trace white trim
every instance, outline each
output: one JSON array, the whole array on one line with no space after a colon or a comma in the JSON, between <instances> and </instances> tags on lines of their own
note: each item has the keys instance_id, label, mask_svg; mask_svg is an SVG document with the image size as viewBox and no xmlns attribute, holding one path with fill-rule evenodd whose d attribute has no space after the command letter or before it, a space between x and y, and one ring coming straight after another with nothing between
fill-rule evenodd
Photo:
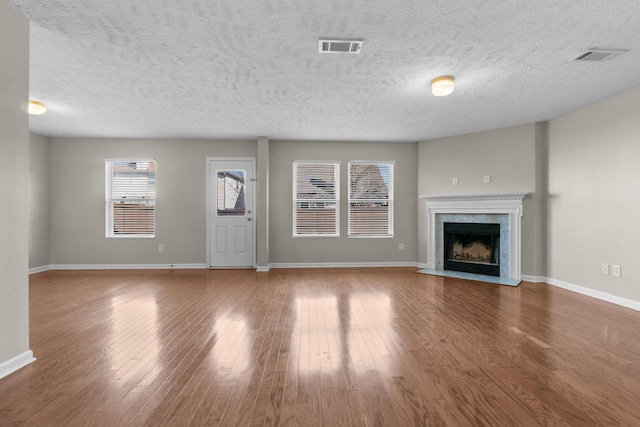
<instances>
[{"instance_id":1,"label":"white trim","mask_svg":"<svg viewBox=\"0 0 640 427\"><path fill-rule=\"evenodd\" d=\"M104 158L105 170L105 238L110 239L126 239L130 238L135 239L152 239L156 237L157 190L156 184L154 181L153 190L153 198L147 198L140 197L130 198L126 200L144 203L150 202L153 206L153 233L131 234L114 234L114 203L122 201L122 198L113 198L114 167L114 163L150 163L154 163L154 180L157 179L157 163L155 159L149 158L138 158L134 157L126 158L108 158Z\"/></svg>"},{"instance_id":2,"label":"white trim","mask_svg":"<svg viewBox=\"0 0 640 427\"><path fill-rule=\"evenodd\" d=\"M484 194L462 195L423 195L418 197L427 201L431 204L439 202L447 203L454 202L462 202L466 203L473 202L485 201L490 203L495 202L499 203L502 202L509 204L515 201L521 201L530 193L497 193L493 194Z\"/></svg>"},{"instance_id":3,"label":"white trim","mask_svg":"<svg viewBox=\"0 0 640 427\"><path fill-rule=\"evenodd\" d=\"M395 161L384 162L384 161L371 162L361 161L349 161L347 166L347 238L394 238L395 202ZM357 166L386 166L389 170L387 186L387 198L370 199L364 198L358 198L352 197L352 165ZM374 203L378 202L387 203L387 234L371 234L369 231L368 234L352 234L352 203L361 203L364 202Z\"/></svg>"},{"instance_id":4,"label":"white trim","mask_svg":"<svg viewBox=\"0 0 640 427\"><path fill-rule=\"evenodd\" d=\"M29 350L25 352L4 362L0 363L0 379L1 379L22 368L35 361L36 360L33 356L33 351Z\"/></svg>"},{"instance_id":5,"label":"white trim","mask_svg":"<svg viewBox=\"0 0 640 427\"><path fill-rule=\"evenodd\" d=\"M522 201L528 193L506 193L500 194L458 195L426 195L419 198L426 200L427 230L427 269L437 269L436 262L436 215L443 214L509 214L509 232L510 236L509 247L510 252L509 261L509 278L516 280L521 280L521 231Z\"/></svg>"},{"instance_id":6,"label":"white trim","mask_svg":"<svg viewBox=\"0 0 640 427\"><path fill-rule=\"evenodd\" d=\"M48 269L42 271L57 270L131 270L142 269L146 270L179 269L210 269L205 262L195 264L55 264L48 266ZM366 268L375 267L411 267L422 268L426 265L413 262L356 262L350 263L346 262L344 263L272 263L265 266L255 266L256 272L267 272L274 268L357 268L362 267Z\"/></svg>"},{"instance_id":7,"label":"white trim","mask_svg":"<svg viewBox=\"0 0 640 427\"><path fill-rule=\"evenodd\" d=\"M395 165L397 161L393 160L386 161L384 160L352 160L348 161L349 164L368 165L378 165L391 164Z\"/></svg>"},{"instance_id":8,"label":"white trim","mask_svg":"<svg viewBox=\"0 0 640 427\"><path fill-rule=\"evenodd\" d=\"M29 268L28 273L30 275L48 271L52 270L52 265L44 265L46 266L41 266L37 267Z\"/></svg>"},{"instance_id":9,"label":"white trim","mask_svg":"<svg viewBox=\"0 0 640 427\"><path fill-rule=\"evenodd\" d=\"M298 268L361 268L384 267L417 267L416 262L338 262L334 263L271 263L270 268L289 268L293 269Z\"/></svg>"},{"instance_id":10,"label":"white trim","mask_svg":"<svg viewBox=\"0 0 640 427\"><path fill-rule=\"evenodd\" d=\"M640 302L620 297L614 295L599 291L576 285L566 282L550 278L547 278L547 283L551 285L584 295L631 309L638 311L640 311Z\"/></svg>"},{"instance_id":11,"label":"white trim","mask_svg":"<svg viewBox=\"0 0 640 427\"><path fill-rule=\"evenodd\" d=\"M52 270L127 270L146 269L150 270L161 269L206 269L207 267L206 263L195 263L193 264L54 264L50 266Z\"/></svg>"},{"instance_id":12,"label":"white trim","mask_svg":"<svg viewBox=\"0 0 640 427\"><path fill-rule=\"evenodd\" d=\"M341 165L342 161L340 160L295 160L292 162L296 163L309 164L336 164Z\"/></svg>"},{"instance_id":13,"label":"white trim","mask_svg":"<svg viewBox=\"0 0 640 427\"><path fill-rule=\"evenodd\" d=\"M251 267L256 267L257 249L256 219L258 215L257 210L257 187L254 182L257 182L256 169L256 157L206 157L206 205L205 209L206 213L206 263L208 269L213 267L209 265L211 260L210 236L211 225L213 213L211 207L210 193L211 191L211 163L217 161L250 161L252 164L252 178L249 183L245 183L245 186L251 185L252 201L253 212L252 221L253 246L252 263Z\"/></svg>"},{"instance_id":14,"label":"white trim","mask_svg":"<svg viewBox=\"0 0 640 427\"><path fill-rule=\"evenodd\" d=\"M56 264L30 269L30 274L52 270L97 270L170 269L208 269L206 263L198 263L196 264ZM521 280L529 282L544 283L583 295L638 311L640 311L640 301L636 301L554 279L542 276L534 276L522 275ZM273 268L291 269L302 268L363 268L386 267L415 267L421 269L428 268L427 264L410 262L346 262L342 263L272 263L266 266L256 266L256 272L268 272ZM15 358L0 364L0 378L34 361L31 350Z\"/></svg>"},{"instance_id":15,"label":"white trim","mask_svg":"<svg viewBox=\"0 0 640 427\"><path fill-rule=\"evenodd\" d=\"M524 281L536 283L545 283L548 279L544 276L534 276L522 275L520 280Z\"/></svg>"},{"instance_id":16,"label":"white trim","mask_svg":"<svg viewBox=\"0 0 640 427\"><path fill-rule=\"evenodd\" d=\"M392 235L348 235L347 237L351 239L391 239L395 237Z\"/></svg>"},{"instance_id":17,"label":"white trim","mask_svg":"<svg viewBox=\"0 0 640 427\"><path fill-rule=\"evenodd\" d=\"M341 187L340 183L341 169L341 161L296 161L294 160L292 164L292 184L291 188L292 194L292 219L291 223L292 229L292 238L301 238L326 237L339 238L341 230ZM334 182L334 199L325 199L315 198L304 199L298 198L298 165L318 165L333 166ZM297 208L299 202L302 203L328 203L335 202L336 205L335 210L335 233L307 234L297 234L298 209Z\"/></svg>"},{"instance_id":18,"label":"white trim","mask_svg":"<svg viewBox=\"0 0 640 427\"><path fill-rule=\"evenodd\" d=\"M104 161L121 162L155 162L156 160L152 158L138 157L106 157L105 156Z\"/></svg>"}]
</instances>

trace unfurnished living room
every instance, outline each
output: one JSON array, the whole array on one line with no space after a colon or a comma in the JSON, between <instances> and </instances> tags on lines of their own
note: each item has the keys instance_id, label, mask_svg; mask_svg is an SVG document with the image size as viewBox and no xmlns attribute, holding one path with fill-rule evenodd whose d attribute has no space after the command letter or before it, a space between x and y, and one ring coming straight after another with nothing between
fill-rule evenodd
<instances>
[{"instance_id":1,"label":"unfurnished living room","mask_svg":"<svg viewBox=\"0 0 640 427\"><path fill-rule=\"evenodd\" d=\"M107 1L89 0L0 0L0 327L0 426L259 426L640 426L640 266L635 246L640 239L640 5L635 1L541 1L529 2L410 0L245 0Z\"/></svg>"}]
</instances>

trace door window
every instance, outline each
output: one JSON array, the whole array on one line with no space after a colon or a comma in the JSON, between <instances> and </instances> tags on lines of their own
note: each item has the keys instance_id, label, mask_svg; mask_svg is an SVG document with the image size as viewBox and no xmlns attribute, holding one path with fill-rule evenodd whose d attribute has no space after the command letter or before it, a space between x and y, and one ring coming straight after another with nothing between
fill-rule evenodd
<instances>
[{"instance_id":1,"label":"door window","mask_svg":"<svg viewBox=\"0 0 640 427\"><path fill-rule=\"evenodd\" d=\"M217 216L241 216L245 215L245 170L217 170Z\"/></svg>"}]
</instances>

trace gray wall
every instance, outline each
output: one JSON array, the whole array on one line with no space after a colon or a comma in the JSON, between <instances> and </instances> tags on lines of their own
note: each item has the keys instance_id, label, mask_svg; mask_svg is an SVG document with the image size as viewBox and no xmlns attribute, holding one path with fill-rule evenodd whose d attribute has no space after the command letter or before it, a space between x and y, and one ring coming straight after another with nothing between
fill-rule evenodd
<instances>
[{"instance_id":1,"label":"gray wall","mask_svg":"<svg viewBox=\"0 0 640 427\"><path fill-rule=\"evenodd\" d=\"M545 140L536 134L542 130L536 123L419 142L418 195L459 195L526 192L532 194L524 202L523 228L522 269L523 275L543 276L545 263L536 247L546 234L540 217L545 214L534 201L539 197L543 197L544 188L536 189L538 173L545 173L544 166L536 165L536 158ZM427 257L426 250L427 240L425 203L421 201L418 208L419 262L426 263ZM491 175L491 184L485 184L483 180L485 175ZM455 186L451 183L453 177L459 177L459 184Z\"/></svg>"},{"instance_id":2,"label":"gray wall","mask_svg":"<svg viewBox=\"0 0 640 427\"><path fill-rule=\"evenodd\" d=\"M30 133L29 138L29 262L29 268L47 267L51 264L50 257L50 196L51 192L50 183L50 141L48 137Z\"/></svg>"},{"instance_id":3,"label":"gray wall","mask_svg":"<svg viewBox=\"0 0 640 427\"><path fill-rule=\"evenodd\" d=\"M270 141L269 188L270 230L270 263L398 262L410 263L415 262L417 254L417 236L415 231L417 204L417 144L346 142L320 142ZM292 164L294 160L334 160L341 161L340 176L340 237L334 238L292 238ZM347 167L349 160L378 160L395 161L394 174L394 238L347 238ZM399 242L404 244L404 251L399 251Z\"/></svg>"},{"instance_id":4,"label":"gray wall","mask_svg":"<svg viewBox=\"0 0 640 427\"><path fill-rule=\"evenodd\" d=\"M548 122L542 123L536 123L535 182L535 192L531 199L526 199L524 208L527 215L523 224L523 235L529 238L523 243L524 256L534 265L531 269L527 269L528 275L534 276L543 281L547 274L548 268L548 158Z\"/></svg>"},{"instance_id":5,"label":"gray wall","mask_svg":"<svg viewBox=\"0 0 640 427\"><path fill-rule=\"evenodd\" d=\"M269 176L270 172L269 167L269 140L265 137L260 137L257 142L257 147L258 155L256 168L257 170L257 195L256 218L256 238L257 250L256 263L258 268L267 268L269 264L270 253L269 248Z\"/></svg>"},{"instance_id":6,"label":"gray wall","mask_svg":"<svg viewBox=\"0 0 640 427\"><path fill-rule=\"evenodd\" d=\"M53 138L51 144L51 263L62 264L189 264L206 262L206 157L256 157L256 141L139 140L113 139L75 139ZM104 159L108 157L137 157L154 158L157 163L157 192L156 237L152 239L105 239L105 172ZM158 252L158 244L164 244L164 252Z\"/></svg>"},{"instance_id":7,"label":"gray wall","mask_svg":"<svg viewBox=\"0 0 640 427\"><path fill-rule=\"evenodd\" d=\"M549 126L549 277L558 280L640 302L640 267L636 245L640 240L640 227L638 223L640 206L640 87L610 98L550 121ZM602 263L622 265L622 277L604 276L600 271Z\"/></svg>"},{"instance_id":8,"label":"gray wall","mask_svg":"<svg viewBox=\"0 0 640 427\"><path fill-rule=\"evenodd\" d=\"M29 83L29 22L4 2L0 2L0 107L0 184L0 251L0 367L6 362L29 351L28 250L28 173L29 143L27 107Z\"/></svg>"},{"instance_id":9,"label":"gray wall","mask_svg":"<svg viewBox=\"0 0 640 427\"><path fill-rule=\"evenodd\" d=\"M259 196L259 210L268 208L267 214L257 211L258 221L264 223L258 233L258 265L265 266L272 263L364 262L415 262L417 251L417 237L415 232L417 197L417 144L366 143L354 142L276 142L262 138L258 141L209 141L78 139L51 138L51 265L133 264L190 264L206 262L206 157L259 157L258 172L268 198ZM151 157L157 161L157 210L155 239L105 239L104 234L104 157ZM341 208L342 237L330 239L293 239L291 235L292 160L327 159L327 153L331 153L330 160L342 160L341 178L343 201ZM395 160L395 237L391 239L347 239L346 234L346 165L349 160ZM158 252L159 243L164 244L164 252ZM404 243L404 251L398 249L398 243Z\"/></svg>"}]
</instances>

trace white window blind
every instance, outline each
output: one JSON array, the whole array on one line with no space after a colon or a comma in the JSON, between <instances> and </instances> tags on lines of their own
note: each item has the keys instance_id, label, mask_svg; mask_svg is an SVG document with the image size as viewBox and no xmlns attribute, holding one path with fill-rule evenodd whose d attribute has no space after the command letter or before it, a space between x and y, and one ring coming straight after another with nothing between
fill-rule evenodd
<instances>
[{"instance_id":1,"label":"white window blind","mask_svg":"<svg viewBox=\"0 0 640 427\"><path fill-rule=\"evenodd\" d=\"M339 236L339 162L293 162L293 236Z\"/></svg>"},{"instance_id":2,"label":"white window blind","mask_svg":"<svg viewBox=\"0 0 640 427\"><path fill-rule=\"evenodd\" d=\"M385 162L349 162L349 186L348 234L352 237L393 237L393 163Z\"/></svg>"},{"instance_id":3,"label":"white window blind","mask_svg":"<svg viewBox=\"0 0 640 427\"><path fill-rule=\"evenodd\" d=\"M150 159L106 159L106 237L155 237L156 165L155 161Z\"/></svg>"}]
</instances>

